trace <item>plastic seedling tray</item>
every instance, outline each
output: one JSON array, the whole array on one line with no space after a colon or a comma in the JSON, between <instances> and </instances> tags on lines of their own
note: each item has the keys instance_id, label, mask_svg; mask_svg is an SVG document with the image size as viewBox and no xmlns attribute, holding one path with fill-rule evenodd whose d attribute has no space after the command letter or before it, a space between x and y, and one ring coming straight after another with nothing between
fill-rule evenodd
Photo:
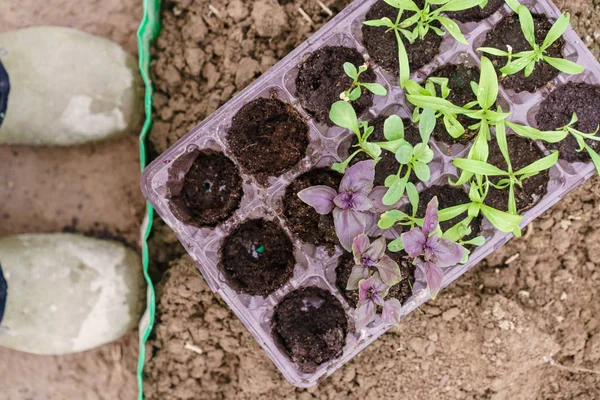
<instances>
[{"instance_id":1,"label":"plastic seedling tray","mask_svg":"<svg viewBox=\"0 0 600 400\"><path fill-rule=\"evenodd\" d=\"M302 61L312 52L324 46L340 45L356 49L368 59L368 54L363 46L361 28L365 15L376 0L357 0L262 76L189 132L145 169L141 185L144 195L176 234L196 263L211 288L223 298L260 344L287 380L298 387L310 387L336 370L389 329L379 319L361 332L355 332L352 322L352 310L336 286L336 268L341 251L327 252L324 248L300 242L291 232L279 211L286 188L296 177L314 168L325 167L345 156L351 134L338 127L330 127L315 122L301 106L296 96L295 80ZM310 143L305 157L294 167L262 185L254 176L243 173L239 162L227 146L226 138L232 119L244 104L261 97L274 97L292 105L308 123ZM271 322L275 306L290 292L306 286L317 286L330 292L339 300L348 316L349 324L345 347L340 357L322 364L312 373L303 373L273 336ZM224 238L243 223L256 217L278 223L293 242L296 264L291 279L266 298L239 293L228 284L219 266L220 249ZM174 214L170 205L173 182L182 179L190 165L184 160L197 151L222 153L234 163L240 172L243 194L238 208L228 219L214 227L199 228L182 223ZM511 121L535 127L535 117L540 103L553 87L568 82L583 82L600 85L600 66L570 26L563 36L565 41L564 56L586 67L584 74L571 76L561 73L552 83L534 93L516 93L500 88L501 105L512 112ZM474 50L483 43L486 34L505 16L513 13L505 4L495 13L481 22L459 24L470 45L461 45L449 35L444 36L437 58L412 74L412 79L422 82L432 71L447 63L479 66L479 55ZM593 163L568 163L561 159L549 172L550 179L545 197L523 214L522 228L595 173ZM375 96L372 107L360 119L365 120L394 112L405 118L411 115L404 93L398 86L398 78L375 65L374 70L378 82L388 89L388 97ZM491 253L505 244L513 235L497 231L484 219L481 233L488 241L473 251L467 263L445 269L442 287L447 286ZM453 158L466 155L469 146L438 144L431 138L431 146L435 153L431 178L426 185L418 185L418 191L458 174L451 162ZM407 315L428 300L423 277L417 274L412 296L402 307L402 317ZM559 17L560 11L549 1L525 2L532 12L545 15L552 21ZM541 143L536 143L543 152L548 151Z\"/></svg>"}]
</instances>

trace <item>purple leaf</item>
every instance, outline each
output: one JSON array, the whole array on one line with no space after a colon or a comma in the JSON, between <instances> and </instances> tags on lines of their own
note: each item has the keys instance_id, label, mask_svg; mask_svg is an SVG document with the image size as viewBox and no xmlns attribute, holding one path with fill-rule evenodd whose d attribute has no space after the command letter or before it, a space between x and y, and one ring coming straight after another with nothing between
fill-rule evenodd
<instances>
[{"instance_id":1,"label":"purple leaf","mask_svg":"<svg viewBox=\"0 0 600 400\"><path fill-rule=\"evenodd\" d=\"M355 312L356 314L356 329L360 330L367 326L374 318L376 313L376 305L372 302L368 301L370 302L360 303L359 304Z\"/></svg>"},{"instance_id":2,"label":"purple leaf","mask_svg":"<svg viewBox=\"0 0 600 400\"><path fill-rule=\"evenodd\" d=\"M352 248L355 264L362 265L362 255L366 252L370 245L370 242L367 235L361 234L354 238Z\"/></svg>"},{"instance_id":3,"label":"purple leaf","mask_svg":"<svg viewBox=\"0 0 600 400\"><path fill-rule=\"evenodd\" d=\"M377 263L385 255L385 251L387 246L386 238L382 236L380 238L373 241L365 252L364 252L368 259L375 261Z\"/></svg>"},{"instance_id":4,"label":"purple leaf","mask_svg":"<svg viewBox=\"0 0 600 400\"><path fill-rule=\"evenodd\" d=\"M372 208L372 202L367 196L356 193L344 192L337 195L333 200L336 206L342 209L352 209L358 211L366 211Z\"/></svg>"},{"instance_id":5,"label":"purple leaf","mask_svg":"<svg viewBox=\"0 0 600 400\"><path fill-rule=\"evenodd\" d=\"M335 207L333 211L335 230L342 247L348 251L351 251L353 239L359 235L365 233L366 225L366 217L363 213L349 209L343 210Z\"/></svg>"},{"instance_id":6,"label":"purple leaf","mask_svg":"<svg viewBox=\"0 0 600 400\"><path fill-rule=\"evenodd\" d=\"M373 183L375 170L375 163L373 159L359 162L348 168L344 176L341 181L339 189L339 193L348 192L357 193L367 195L373 187Z\"/></svg>"},{"instance_id":7,"label":"purple leaf","mask_svg":"<svg viewBox=\"0 0 600 400\"><path fill-rule=\"evenodd\" d=\"M359 282L368 278L369 273L369 269L365 267L359 265L355 265L352 270L347 283L346 290L357 290L359 287Z\"/></svg>"},{"instance_id":8,"label":"purple leaf","mask_svg":"<svg viewBox=\"0 0 600 400\"><path fill-rule=\"evenodd\" d=\"M391 325L397 325L400 323L401 315L401 310L402 306L399 300L394 298L386 301L383 307L382 314L382 318L385 323Z\"/></svg>"},{"instance_id":9,"label":"purple leaf","mask_svg":"<svg viewBox=\"0 0 600 400\"><path fill-rule=\"evenodd\" d=\"M379 214L383 213L390 210L399 208L400 200L396 203L392 205L387 205L383 204L383 198L387 192L389 188L382 186L375 186L371 191L368 196L372 203L372 211Z\"/></svg>"},{"instance_id":10,"label":"purple leaf","mask_svg":"<svg viewBox=\"0 0 600 400\"><path fill-rule=\"evenodd\" d=\"M377 270L379 273L381 279L387 286L392 286L398 283L402 278L401 272L398 264L394 261L388 256L384 255L376 265Z\"/></svg>"},{"instance_id":11,"label":"purple leaf","mask_svg":"<svg viewBox=\"0 0 600 400\"><path fill-rule=\"evenodd\" d=\"M440 290L443 277L443 273L440 267L432 262L427 262L423 263L418 261L418 266L422 269L425 275L427 283L428 290L431 298L435 299Z\"/></svg>"},{"instance_id":12,"label":"purple leaf","mask_svg":"<svg viewBox=\"0 0 600 400\"><path fill-rule=\"evenodd\" d=\"M383 298L387 295L387 292L389 288L386 284L382 282L378 274L376 273L367 279L363 280L359 282L359 302L370 301L377 305L382 306L384 302Z\"/></svg>"},{"instance_id":13,"label":"purple leaf","mask_svg":"<svg viewBox=\"0 0 600 400\"><path fill-rule=\"evenodd\" d=\"M429 238L426 248L426 258L436 263L441 268L455 265L461 261L466 251L464 247L448 239L444 238L437 239L437 234ZM428 242L435 238L431 245Z\"/></svg>"},{"instance_id":14,"label":"purple leaf","mask_svg":"<svg viewBox=\"0 0 600 400\"><path fill-rule=\"evenodd\" d=\"M301 200L315 209L320 214L325 215L330 213L335 206L334 199L337 195L337 193L333 188L322 185L307 188L299 192L298 196Z\"/></svg>"},{"instance_id":15,"label":"purple leaf","mask_svg":"<svg viewBox=\"0 0 600 400\"><path fill-rule=\"evenodd\" d=\"M424 253L424 247L426 243L426 238L424 234L420 228L416 227L411 230L401 235L401 240L404 246L406 251L410 258L416 258Z\"/></svg>"},{"instance_id":16,"label":"purple leaf","mask_svg":"<svg viewBox=\"0 0 600 400\"><path fill-rule=\"evenodd\" d=\"M424 220L423 229L423 234L427 237L434 231L437 229L438 223L438 200L435 196L428 204L426 211L426 214Z\"/></svg>"}]
</instances>

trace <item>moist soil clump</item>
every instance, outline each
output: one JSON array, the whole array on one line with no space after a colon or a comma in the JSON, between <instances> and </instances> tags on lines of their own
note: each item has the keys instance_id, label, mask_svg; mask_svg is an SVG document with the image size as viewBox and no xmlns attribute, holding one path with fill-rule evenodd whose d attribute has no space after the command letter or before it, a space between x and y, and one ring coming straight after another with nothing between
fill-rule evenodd
<instances>
[{"instance_id":1,"label":"moist soil clump","mask_svg":"<svg viewBox=\"0 0 600 400\"><path fill-rule=\"evenodd\" d=\"M300 191L312 186L323 185L338 189L342 176L338 173L330 169L320 168L308 172L298 177L287 187L285 197L283 203L283 213L288 222L288 226L302 241L316 245L325 245L327 249L332 251L338 242L337 236L335 230L333 218L331 214L323 215L319 214L310 206L302 201L297 195Z\"/></svg>"},{"instance_id":2,"label":"moist soil clump","mask_svg":"<svg viewBox=\"0 0 600 400\"><path fill-rule=\"evenodd\" d=\"M399 283L391 287L389 290L387 299L396 298L403 304L412 296L412 288L415 281L415 272L416 266L404 260L399 259L398 254L387 252L388 255L397 262L400 268L402 279ZM340 263L336 269L336 285L350 306L356 308L359 298L359 290L346 290L347 283L355 263L351 253L345 252L340 258Z\"/></svg>"},{"instance_id":3,"label":"moist soil clump","mask_svg":"<svg viewBox=\"0 0 600 400\"><path fill-rule=\"evenodd\" d=\"M375 167L375 171L374 186L384 186L385 179L390 175L397 174L400 165L396 159L394 154L386 150L382 150L381 158ZM377 142L386 141L384 133L384 124L388 116L380 116L368 122L374 129L369 138L369 142ZM417 127L408 119L403 119L404 127L404 139L413 146L422 142L420 134ZM352 160L351 165L358 162L371 159L366 153L361 152ZM409 182L417 183L418 179L414 173L409 178ZM351 140L351 146L355 146L358 142L354 134ZM350 147L349 154L356 150L354 147Z\"/></svg>"},{"instance_id":4,"label":"moist soil clump","mask_svg":"<svg viewBox=\"0 0 600 400\"><path fill-rule=\"evenodd\" d=\"M234 163L224 155L213 153L202 153L195 151L175 161L169 171L170 207L175 216L183 222L196 227L213 226L229 218L238 207L243 193L241 185L241 178ZM182 181L178 177L188 168ZM191 166L188 164L193 159Z\"/></svg>"},{"instance_id":5,"label":"moist soil clump","mask_svg":"<svg viewBox=\"0 0 600 400\"><path fill-rule=\"evenodd\" d=\"M446 99L456 106L463 106L477 99L471 88L471 81L478 82L480 75L479 70L474 67L470 67L460 64L448 64L434 71L430 76L448 79L448 85L450 92ZM441 119L437 121L436 126L433 132L433 136L437 140L451 145L456 143L467 144L473 140L477 132L467 128L469 126L477 122L477 121L464 115L458 115L456 119L465 127L465 132L460 137L456 139L449 135Z\"/></svg>"},{"instance_id":6,"label":"moist soil clump","mask_svg":"<svg viewBox=\"0 0 600 400\"><path fill-rule=\"evenodd\" d=\"M501 76L500 68L505 66L508 58L487 54L486 55L492 62L498 72L500 82L505 89L509 89L518 92L533 92L546 85L552 80L558 76L559 71L545 62L537 62L531 76L525 78L523 71L504 77ZM491 47L506 51L508 44L512 47L514 53L532 50L531 46L525 38L522 32L518 16L512 15L504 18L493 30L488 33L483 47ZM537 44L541 45L548 32L552 25L545 16L533 14L535 39ZM551 57L562 58L562 51L565 43L562 37L556 41L546 50L546 54Z\"/></svg>"},{"instance_id":7,"label":"moist soil clump","mask_svg":"<svg viewBox=\"0 0 600 400\"><path fill-rule=\"evenodd\" d=\"M305 155L309 141L307 124L292 106L276 99L259 98L244 105L233 118L232 124L227 136L228 144L244 169L250 173L256 175L260 182L265 184L267 176L276 176L290 169L300 161Z\"/></svg>"},{"instance_id":8,"label":"moist soil clump","mask_svg":"<svg viewBox=\"0 0 600 400\"><path fill-rule=\"evenodd\" d=\"M341 303L329 292L317 287L307 287L296 290L285 296L275 309L272 328L273 334L280 342L290 357L304 373L312 373L322 364L340 356L346 341L348 326L348 320Z\"/></svg>"},{"instance_id":9,"label":"moist soil clump","mask_svg":"<svg viewBox=\"0 0 600 400\"><path fill-rule=\"evenodd\" d=\"M340 46L325 46L312 53L301 65L296 80L296 86L297 94L303 108L319 122L332 126L333 122L329 119L329 112L332 104L340 99L340 94L351 87L353 79L346 75L343 68L345 62L352 63L357 69L366 62L363 57L356 49ZM363 88L360 98L351 102L354 109L359 116L367 110L373 103L373 94L367 90ZM370 67L360 75L358 81L372 83L376 81L376 75Z\"/></svg>"},{"instance_id":10,"label":"moist soil clump","mask_svg":"<svg viewBox=\"0 0 600 400\"><path fill-rule=\"evenodd\" d=\"M454 187L447 185L434 185L419 193L419 204L417 212L417 217L424 217L425 215L427 206L432 199L437 196L438 202L438 209L440 210L454 206L470 203L469 195L460 187ZM464 213L450 220L440 222L440 228L445 232L466 218L468 214ZM477 236L480 231L482 218L479 216L470 222L471 234L465 236L463 240L468 240Z\"/></svg>"},{"instance_id":11,"label":"moist soil clump","mask_svg":"<svg viewBox=\"0 0 600 400\"><path fill-rule=\"evenodd\" d=\"M504 3L504 0L489 0L486 6L482 8L478 6L473 7L469 9L463 11L449 12L445 13L447 17L464 23L480 21L487 18L497 11Z\"/></svg>"},{"instance_id":12,"label":"moist soil clump","mask_svg":"<svg viewBox=\"0 0 600 400\"><path fill-rule=\"evenodd\" d=\"M277 290L292 277L295 262L292 242L280 227L274 222L257 219L246 222L231 233L224 241L221 257L221 268L229 284L239 292L265 297Z\"/></svg>"},{"instance_id":13,"label":"moist soil clump","mask_svg":"<svg viewBox=\"0 0 600 400\"><path fill-rule=\"evenodd\" d=\"M549 174L547 169L534 176L528 178L523 181L523 188L516 185L514 190L517 210L519 214L535 205L546 193L549 179ZM543 154L533 141L514 135L509 135L507 139L508 151L513 171L516 171L542 158ZM509 189L500 190L490 187L490 189L484 203L499 210L508 211L508 207ZM507 165L505 160L498 146L496 140L490 143L488 163L506 171ZM490 177L490 179L494 184L503 177Z\"/></svg>"},{"instance_id":14,"label":"moist soil clump","mask_svg":"<svg viewBox=\"0 0 600 400\"><path fill-rule=\"evenodd\" d=\"M590 133L596 131L600 123L600 86L583 83L568 83L558 87L544 99L536 116L537 126L542 130L555 130L567 125L570 121L573 113L577 113L578 121L574 127L583 133ZM586 162L592 160L586 151L578 152L579 146L572 135L568 135L564 140L558 143L548 143L549 148L558 150L561 158L571 162L579 161ZM597 152L600 152L600 142L587 140L587 144Z\"/></svg>"},{"instance_id":15,"label":"moist soil clump","mask_svg":"<svg viewBox=\"0 0 600 400\"><path fill-rule=\"evenodd\" d=\"M364 44L369 54L375 61L379 65L394 75L398 75L399 71L398 56L398 45L394 31L390 30L386 27L374 27L363 25L362 29ZM412 45L403 39L407 53L411 72L414 72L433 60L433 59L439 52L439 48L443 38L430 30L422 40L418 38ZM386 17L393 21L396 20L399 10L380 0L372 6L366 15L365 20L377 20ZM415 13L410 12L406 12L402 16L407 18ZM419 7L423 7L423 1L418 0L415 2Z\"/></svg>"}]
</instances>

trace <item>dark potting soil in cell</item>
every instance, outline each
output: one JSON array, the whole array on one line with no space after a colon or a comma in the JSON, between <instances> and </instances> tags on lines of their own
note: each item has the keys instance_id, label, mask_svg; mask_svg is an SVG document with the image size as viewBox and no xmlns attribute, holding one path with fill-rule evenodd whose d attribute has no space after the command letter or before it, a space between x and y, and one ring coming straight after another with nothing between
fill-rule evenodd
<instances>
[{"instance_id":1,"label":"dark potting soil in cell","mask_svg":"<svg viewBox=\"0 0 600 400\"><path fill-rule=\"evenodd\" d=\"M375 173L374 186L384 186L385 179L390 175L397 173L400 165L396 159L395 154L383 149L380 159L375 168ZM374 129L369 138L369 142L376 142L385 141L384 128L384 124L388 116L380 116L368 122ZM417 127L409 119L403 119L405 140L414 146L422 141ZM351 164L370 159L366 153L360 153L352 160ZM357 149L353 147L358 141L356 136L352 136L349 154ZM410 181L416 183L418 180L414 174L411 174Z\"/></svg>"},{"instance_id":2,"label":"dark potting soil in cell","mask_svg":"<svg viewBox=\"0 0 600 400\"><path fill-rule=\"evenodd\" d=\"M295 179L287 188L283 203L284 215L288 222L289 227L302 241L318 245L325 245L332 251L335 245L339 243L336 235L332 214L322 215L318 214L314 209L302 201L296 194L302 190L312 186L321 185L332 187L337 191L342 177L342 175L330 169L320 168L308 172Z\"/></svg>"},{"instance_id":3,"label":"dark potting soil in cell","mask_svg":"<svg viewBox=\"0 0 600 400\"><path fill-rule=\"evenodd\" d=\"M290 169L300 161L305 155L309 141L307 124L293 107L277 99L259 98L244 105L233 118L227 137L228 144L244 169L253 174L264 184L267 176L276 176Z\"/></svg>"},{"instance_id":4,"label":"dark potting soil in cell","mask_svg":"<svg viewBox=\"0 0 600 400\"><path fill-rule=\"evenodd\" d=\"M569 123L573 113L577 114L579 120L575 126L580 132L589 133L596 131L600 123L600 86L583 83L568 83L558 87L543 100L535 120L540 130L553 130L561 128ZM560 157L570 162L579 161L591 161L590 155L585 151L577 152L579 146L574 138L570 135L560 142L555 144L548 144L549 148L559 150ZM600 142L588 140L587 144L597 152L600 152Z\"/></svg>"},{"instance_id":5,"label":"dark potting soil in cell","mask_svg":"<svg viewBox=\"0 0 600 400\"><path fill-rule=\"evenodd\" d=\"M272 325L273 336L277 339L288 354L293 362L297 363L300 369L305 373L313 373L319 365L341 356L346 340L348 325L348 319L340 302L330 292L317 287L306 287L294 291L285 296L275 308Z\"/></svg>"},{"instance_id":6,"label":"dark potting soil in cell","mask_svg":"<svg viewBox=\"0 0 600 400\"><path fill-rule=\"evenodd\" d=\"M419 194L419 204L417 216L424 217L426 212L427 206L432 199L437 196L438 202L438 209L440 210L454 206L465 204L470 202L468 195L462 187L455 187L447 185L435 185L426 189ZM440 227L444 233L467 217L467 212L447 221L440 222ZM465 241L477 236L480 231L482 218L479 216L470 223L471 230L471 234L464 237Z\"/></svg>"},{"instance_id":7,"label":"dark potting soil in cell","mask_svg":"<svg viewBox=\"0 0 600 400\"><path fill-rule=\"evenodd\" d=\"M415 272L416 266L406 261L400 260L399 254L389 253L388 251L388 255L398 262L401 271L402 279L399 283L390 288L388 294L388 298L396 298L403 304L412 296L412 288L415 281ZM349 305L355 308L358 302L359 296L358 290L346 290L348 280L355 264L352 253L346 252L340 257L340 262L336 270L336 285L347 301Z\"/></svg>"},{"instance_id":8,"label":"dark potting soil in cell","mask_svg":"<svg viewBox=\"0 0 600 400\"><path fill-rule=\"evenodd\" d=\"M549 180L549 172L546 170L523 181L523 187L515 186L515 196L517 211L520 213L535 205L546 193ZM542 158L543 154L533 141L514 135L508 135L507 141L509 156L513 170L514 172ZM490 189L484 203L499 210L507 211L508 207L509 189L501 190L490 187ZM490 142L488 163L506 171L507 165L505 160L498 146L496 141ZM496 183L502 177L491 177L492 182Z\"/></svg>"},{"instance_id":9,"label":"dark potting soil in cell","mask_svg":"<svg viewBox=\"0 0 600 400\"><path fill-rule=\"evenodd\" d=\"M239 292L266 297L278 289L290 279L293 273L295 261L292 242L278 224L260 219L247 221L232 232L223 242L220 266L229 284Z\"/></svg>"},{"instance_id":10,"label":"dark potting soil in cell","mask_svg":"<svg viewBox=\"0 0 600 400\"><path fill-rule=\"evenodd\" d=\"M345 74L343 67L344 62L351 62L357 69L366 62L363 57L356 49L340 46L325 46L312 53L301 65L296 80L296 86L297 94L303 108L319 122L332 126L333 122L329 118L329 112L332 104L340 99L340 94L351 87L353 80ZM373 104L373 94L363 88L360 98L351 103L356 112L359 116ZM376 82L376 74L369 68L359 76L359 82Z\"/></svg>"},{"instance_id":11,"label":"dark potting soil in cell","mask_svg":"<svg viewBox=\"0 0 600 400\"><path fill-rule=\"evenodd\" d=\"M470 67L460 64L448 64L434 71L430 76L444 78L448 78L448 86L451 90L446 100L458 106L462 106L476 100L476 96L471 88L471 81L479 82L480 73L477 67ZM434 130L433 135L436 140L452 145L456 143L467 144L472 141L478 131L469 130L468 126L478 122L464 115L458 115L457 119L462 124L465 129L465 133L456 139L449 135L444 125L443 120L439 119Z\"/></svg>"},{"instance_id":12,"label":"dark potting soil in cell","mask_svg":"<svg viewBox=\"0 0 600 400\"><path fill-rule=\"evenodd\" d=\"M238 207L243 193L241 185L241 178L235 165L231 160L222 154L193 151L174 161L169 171L168 189L170 194L170 208L176 217L187 224L198 227L213 226L229 218Z\"/></svg>"},{"instance_id":13,"label":"dark potting soil in cell","mask_svg":"<svg viewBox=\"0 0 600 400\"><path fill-rule=\"evenodd\" d=\"M379 65L391 73L396 75L399 73L398 54L398 45L394 31L390 30L386 27L373 27L362 25L363 41L368 53L375 61ZM432 61L435 56L439 53L439 48L443 38L430 30L423 40L418 39L412 44L403 38L404 43L408 56L411 72L415 71ZM365 20L376 20L386 17L395 22L398 14L398 9L397 9L380 0L372 6L365 16ZM402 17L409 17L415 13L405 12ZM420 8L423 4L423 1L417 0L416 3Z\"/></svg>"},{"instance_id":14,"label":"dark potting soil in cell","mask_svg":"<svg viewBox=\"0 0 600 400\"><path fill-rule=\"evenodd\" d=\"M447 17L464 23L480 21L487 18L497 11L505 2L504 0L488 0L487 5L483 8L476 6L464 11L450 12L445 13Z\"/></svg>"},{"instance_id":15,"label":"dark potting soil in cell","mask_svg":"<svg viewBox=\"0 0 600 400\"><path fill-rule=\"evenodd\" d=\"M502 78L500 70L506 64L507 58L485 54L491 60L499 74L500 82L505 89L510 89L516 92L524 92L522 91L534 92L538 89L544 86L558 76L559 71L545 62L541 62L537 63L532 73L529 77L525 78L523 71ZM525 38L522 32L518 16L512 15L504 18L493 30L488 33L485 41L482 47L493 47L502 50L507 50L507 45L511 46L514 53L532 50L531 46ZM548 32L552 25L544 15L533 15L534 21L534 30L537 45L541 45ZM563 39L559 38L546 51L547 56L562 58L562 51L565 43Z\"/></svg>"}]
</instances>

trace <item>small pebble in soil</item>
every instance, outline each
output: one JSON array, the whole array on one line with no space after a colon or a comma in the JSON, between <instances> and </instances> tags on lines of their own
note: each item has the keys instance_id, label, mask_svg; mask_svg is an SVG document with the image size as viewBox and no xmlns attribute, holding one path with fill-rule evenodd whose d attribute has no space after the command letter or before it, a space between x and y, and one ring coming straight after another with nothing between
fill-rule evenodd
<instances>
[{"instance_id":1,"label":"small pebble in soil","mask_svg":"<svg viewBox=\"0 0 600 400\"><path fill-rule=\"evenodd\" d=\"M276 176L290 169L300 161L306 154L306 149L309 143L308 130L307 124L293 107L277 99L259 98L244 105L233 118L231 127L226 138L229 146L239 162L246 171L257 176L261 183L265 183L268 176Z\"/></svg>"},{"instance_id":2,"label":"small pebble in soil","mask_svg":"<svg viewBox=\"0 0 600 400\"><path fill-rule=\"evenodd\" d=\"M169 180L167 184L170 195L170 208L174 215L183 222L196 227L213 226L228 219L239 206L240 200L243 194L241 178L235 165L231 160L222 154L202 152L196 150L185 155L176 160L169 169ZM185 173L182 181L181 176Z\"/></svg>"},{"instance_id":3,"label":"small pebble in soil","mask_svg":"<svg viewBox=\"0 0 600 400\"><path fill-rule=\"evenodd\" d=\"M222 246L220 267L229 284L238 292L265 297L277 290L289 280L293 273L295 261L292 242L277 223L260 219L256 219L245 222L226 237Z\"/></svg>"},{"instance_id":4,"label":"small pebble in soil","mask_svg":"<svg viewBox=\"0 0 600 400\"><path fill-rule=\"evenodd\" d=\"M273 335L280 344L289 355L293 362L297 363L301 371L305 373L312 373L322 364L341 356L345 344L348 327L348 319L340 302L329 292L320 288L312 286L299 289L286 295L275 308L272 325Z\"/></svg>"},{"instance_id":5,"label":"small pebble in soil","mask_svg":"<svg viewBox=\"0 0 600 400\"><path fill-rule=\"evenodd\" d=\"M343 67L344 62L352 63L357 69L366 62L363 57L356 49L340 46L325 46L312 53L301 65L296 80L296 86L297 94L303 108L315 118L318 122L333 125L333 123L329 118L329 112L332 104L340 99L340 94L351 87L353 80L345 74ZM367 110L373 103L373 94L364 88L359 99L351 103L356 112L359 116ZM359 82L376 82L376 76L370 67L360 75Z\"/></svg>"}]
</instances>

